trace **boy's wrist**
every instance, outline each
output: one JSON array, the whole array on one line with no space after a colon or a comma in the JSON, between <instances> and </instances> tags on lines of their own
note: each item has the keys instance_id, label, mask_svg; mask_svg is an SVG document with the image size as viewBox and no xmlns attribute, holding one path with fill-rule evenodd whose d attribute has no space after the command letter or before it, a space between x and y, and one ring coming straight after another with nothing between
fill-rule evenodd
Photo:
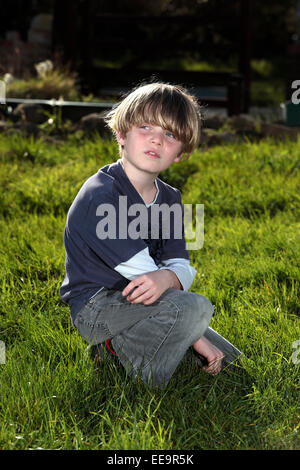
<instances>
[{"instance_id":1,"label":"boy's wrist","mask_svg":"<svg viewBox=\"0 0 300 470\"><path fill-rule=\"evenodd\" d=\"M170 286L168 287L173 288L183 290L183 287L177 276L172 270L168 269L164 269L160 271L165 271L167 274L170 280L170 282L169 280Z\"/></svg>"}]
</instances>

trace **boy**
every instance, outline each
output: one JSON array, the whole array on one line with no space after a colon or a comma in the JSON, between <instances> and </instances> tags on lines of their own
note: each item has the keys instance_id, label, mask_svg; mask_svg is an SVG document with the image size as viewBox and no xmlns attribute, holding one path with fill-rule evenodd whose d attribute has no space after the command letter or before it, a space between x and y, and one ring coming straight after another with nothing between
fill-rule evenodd
<instances>
[{"instance_id":1,"label":"boy","mask_svg":"<svg viewBox=\"0 0 300 470\"><path fill-rule=\"evenodd\" d=\"M220 372L223 353L205 337L213 312L213 307L209 300L200 295L187 292L193 282L196 272L190 265L189 258L185 245L182 214L179 223L173 211L167 224L160 212L158 219L153 216L155 207L173 207L182 209L180 192L159 179L159 173L179 161L184 155L189 156L200 141L201 117L198 102L181 87L160 83L153 83L138 88L131 93L107 115L106 122L113 131L119 145L120 159L115 163L103 167L83 184L68 213L64 239L66 251L66 275L60 290L61 299L69 304L73 323L83 337L92 345L100 345L105 342L126 369L134 376L140 375L146 383L161 386L166 385L188 349L193 346L195 352L206 359L205 371L214 375ZM133 218L139 212L139 217Z\"/></svg>"}]
</instances>

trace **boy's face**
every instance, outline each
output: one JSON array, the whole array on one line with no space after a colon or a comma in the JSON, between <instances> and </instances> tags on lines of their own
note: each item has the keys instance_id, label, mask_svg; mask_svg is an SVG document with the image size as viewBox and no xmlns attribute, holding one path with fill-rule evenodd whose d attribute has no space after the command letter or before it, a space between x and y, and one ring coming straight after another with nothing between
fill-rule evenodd
<instances>
[{"instance_id":1,"label":"boy's face","mask_svg":"<svg viewBox=\"0 0 300 470\"><path fill-rule=\"evenodd\" d=\"M174 162L179 162L183 152L183 143L177 140L171 132L159 126L151 124L145 124L138 126L134 126L128 131L126 137L117 132L117 138L118 142L123 148L122 158L126 161L126 164L134 167L144 172L157 174L166 169Z\"/></svg>"}]
</instances>

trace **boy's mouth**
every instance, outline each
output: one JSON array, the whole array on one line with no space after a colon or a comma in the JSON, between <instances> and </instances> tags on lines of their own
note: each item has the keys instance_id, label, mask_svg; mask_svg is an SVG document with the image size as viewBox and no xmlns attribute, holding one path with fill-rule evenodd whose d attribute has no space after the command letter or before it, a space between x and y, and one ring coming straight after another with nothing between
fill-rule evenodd
<instances>
[{"instance_id":1,"label":"boy's mouth","mask_svg":"<svg viewBox=\"0 0 300 470\"><path fill-rule=\"evenodd\" d=\"M148 156L148 157L156 159L160 158L160 155L154 151L149 150L144 153Z\"/></svg>"}]
</instances>

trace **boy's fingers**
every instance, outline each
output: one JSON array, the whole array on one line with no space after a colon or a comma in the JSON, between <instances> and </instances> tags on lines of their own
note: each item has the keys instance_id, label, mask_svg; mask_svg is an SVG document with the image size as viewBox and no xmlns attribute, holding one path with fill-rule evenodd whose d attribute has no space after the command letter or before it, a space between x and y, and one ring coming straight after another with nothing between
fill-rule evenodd
<instances>
[{"instance_id":1,"label":"boy's fingers","mask_svg":"<svg viewBox=\"0 0 300 470\"><path fill-rule=\"evenodd\" d=\"M127 300L132 301L139 299L139 298L149 290L144 287L145 288L141 288L141 286L139 286L134 289L132 293L131 293L127 296Z\"/></svg>"},{"instance_id":2,"label":"boy's fingers","mask_svg":"<svg viewBox=\"0 0 300 470\"><path fill-rule=\"evenodd\" d=\"M123 296L127 296L131 291L145 283L147 280L147 279L146 275L142 275L133 280L123 289L122 294Z\"/></svg>"},{"instance_id":3,"label":"boy's fingers","mask_svg":"<svg viewBox=\"0 0 300 470\"><path fill-rule=\"evenodd\" d=\"M130 294L127 298L128 301L134 304L139 303L144 303L145 305L149 305L156 301L159 296L157 293L153 293L153 291L149 288L147 288L142 290L136 289L133 294ZM135 294L136 291L136 296Z\"/></svg>"},{"instance_id":4,"label":"boy's fingers","mask_svg":"<svg viewBox=\"0 0 300 470\"><path fill-rule=\"evenodd\" d=\"M151 288L148 287L144 285L136 289L133 293L128 296L127 295L127 300L128 300L133 303L140 303L145 301L149 299L154 295L155 295L151 289Z\"/></svg>"},{"instance_id":5,"label":"boy's fingers","mask_svg":"<svg viewBox=\"0 0 300 470\"><path fill-rule=\"evenodd\" d=\"M127 295L136 288L137 288L139 284L138 284L137 280L134 280L132 281L126 286L122 292L122 295L125 296Z\"/></svg>"}]
</instances>

